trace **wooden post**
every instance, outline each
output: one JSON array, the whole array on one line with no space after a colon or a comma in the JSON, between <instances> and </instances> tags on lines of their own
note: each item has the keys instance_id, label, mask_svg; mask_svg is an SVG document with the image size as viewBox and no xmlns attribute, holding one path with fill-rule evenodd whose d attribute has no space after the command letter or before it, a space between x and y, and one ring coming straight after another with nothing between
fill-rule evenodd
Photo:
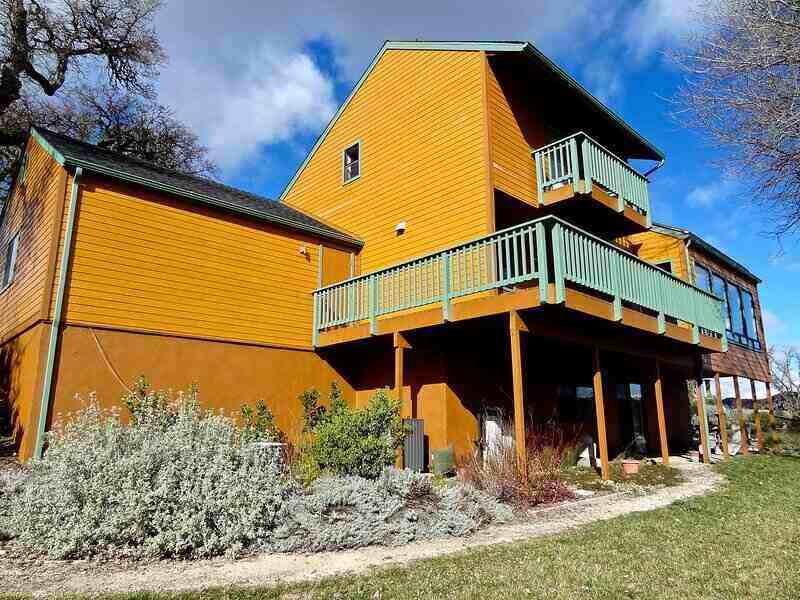
<instances>
[{"instance_id":1,"label":"wooden post","mask_svg":"<svg viewBox=\"0 0 800 600\"><path fill-rule=\"evenodd\" d=\"M527 472L526 466L527 460L524 400L524 379L522 355L522 345L521 332L528 333L528 328L516 311L509 311L509 326L511 350L513 390L515 441L518 461L523 472Z\"/></svg>"},{"instance_id":2,"label":"wooden post","mask_svg":"<svg viewBox=\"0 0 800 600\"><path fill-rule=\"evenodd\" d=\"M778 440L775 425L775 420L773 400L770 381L765 382L766 386L768 407L768 425L771 436L771 443L773 448L778 446Z\"/></svg>"},{"instance_id":3,"label":"wooden post","mask_svg":"<svg viewBox=\"0 0 800 600\"><path fill-rule=\"evenodd\" d=\"M727 420L725 409L722 399L721 386L719 373L714 374L716 396L715 398L717 411L719 418L719 423L723 454L726 459L730 457L728 443Z\"/></svg>"},{"instance_id":4,"label":"wooden post","mask_svg":"<svg viewBox=\"0 0 800 600\"><path fill-rule=\"evenodd\" d=\"M594 369L593 383L598 440L601 462L601 476L603 480L610 480L610 473L605 414L603 381L600 363L600 353L599 349L596 345L593 349L593 371Z\"/></svg>"},{"instance_id":5,"label":"wooden post","mask_svg":"<svg viewBox=\"0 0 800 600\"><path fill-rule=\"evenodd\" d=\"M764 439L761 426L760 411L760 403L757 398L756 386L754 380L750 379L751 392L752 396L752 403L754 414L755 429L756 433L757 446L760 452L764 452Z\"/></svg>"},{"instance_id":6,"label":"wooden post","mask_svg":"<svg viewBox=\"0 0 800 600\"><path fill-rule=\"evenodd\" d=\"M395 362L394 385L394 389L397 399L400 403L401 418L412 418L412 407L404 401L403 395L404 379L404 362L405 350L410 348L410 346L402 333L396 332L393 336L394 356ZM404 467L404 453L401 447L396 458L396 467L400 469Z\"/></svg>"},{"instance_id":7,"label":"wooden post","mask_svg":"<svg viewBox=\"0 0 800 600\"><path fill-rule=\"evenodd\" d=\"M408 406L403 397L404 377L404 358L405 350L411 347L403 334L398 332L393 334L393 340L395 360L394 388L396 396L401 405L401 416L405 418L412 418L410 403Z\"/></svg>"},{"instance_id":8,"label":"wooden post","mask_svg":"<svg viewBox=\"0 0 800 600\"><path fill-rule=\"evenodd\" d=\"M710 463L710 457L707 430L707 424L705 408L705 403L702 388L702 378L695 379L696 389L696 405L700 432L701 448L703 456L703 461L706 465Z\"/></svg>"},{"instance_id":9,"label":"wooden post","mask_svg":"<svg viewBox=\"0 0 800 600\"><path fill-rule=\"evenodd\" d=\"M656 360L656 372L654 384L655 397L660 446L663 464L669 465L669 453L667 435L666 429L665 416L660 365L660 361Z\"/></svg>"},{"instance_id":10,"label":"wooden post","mask_svg":"<svg viewBox=\"0 0 800 600\"><path fill-rule=\"evenodd\" d=\"M743 411L742 400L740 392L738 377L734 375L733 379L737 410L740 432L740 453L743 455L749 455L749 441L747 436L745 419Z\"/></svg>"}]
</instances>

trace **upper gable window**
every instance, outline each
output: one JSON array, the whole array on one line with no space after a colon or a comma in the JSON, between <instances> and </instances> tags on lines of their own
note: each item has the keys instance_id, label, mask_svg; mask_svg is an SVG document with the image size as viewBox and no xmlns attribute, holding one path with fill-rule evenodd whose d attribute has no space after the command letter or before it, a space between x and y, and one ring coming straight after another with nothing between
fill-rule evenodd
<instances>
[{"instance_id":1,"label":"upper gable window","mask_svg":"<svg viewBox=\"0 0 800 600\"><path fill-rule=\"evenodd\" d=\"M16 260L17 258L19 234L16 234L8 243L6 247L5 258L3 270L3 274L2 289L6 289L12 282L14 277Z\"/></svg>"},{"instance_id":2,"label":"upper gable window","mask_svg":"<svg viewBox=\"0 0 800 600\"><path fill-rule=\"evenodd\" d=\"M361 170L361 142L357 142L343 150L343 183L347 183L356 179L360 176Z\"/></svg>"}]
</instances>

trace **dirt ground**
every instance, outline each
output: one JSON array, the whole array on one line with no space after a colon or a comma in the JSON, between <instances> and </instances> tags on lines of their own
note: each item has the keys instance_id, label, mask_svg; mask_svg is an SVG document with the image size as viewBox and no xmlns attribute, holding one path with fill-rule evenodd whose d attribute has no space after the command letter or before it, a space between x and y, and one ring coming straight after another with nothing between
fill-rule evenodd
<instances>
[{"instance_id":1,"label":"dirt ground","mask_svg":"<svg viewBox=\"0 0 800 600\"><path fill-rule=\"evenodd\" d=\"M635 512L653 510L683 499L708 493L724 483L722 476L702 465L677 459L672 463L681 470L686 481L678 486L655 489L643 495L620 492L597 496L532 510L529 518L521 522L492 526L466 538L450 538L414 543L398 547L371 547L355 550L304 555L294 554L266 554L238 560L162 561L144 564L136 563L81 561L56 561L33 558L20 552L10 543L0 544L0 593L19 592L41 595L80 593L193 590L221 586L252 586L308 580L349 573L362 573L375 568L397 565L486 545L513 542L557 533L592 522Z\"/></svg>"}]
</instances>

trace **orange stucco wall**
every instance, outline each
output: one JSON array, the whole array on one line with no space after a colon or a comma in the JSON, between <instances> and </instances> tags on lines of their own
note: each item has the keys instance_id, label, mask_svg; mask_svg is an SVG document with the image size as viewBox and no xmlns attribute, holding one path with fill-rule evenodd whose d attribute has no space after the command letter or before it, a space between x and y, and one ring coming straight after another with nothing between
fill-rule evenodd
<instances>
[{"instance_id":1,"label":"orange stucco wall","mask_svg":"<svg viewBox=\"0 0 800 600\"><path fill-rule=\"evenodd\" d=\"M319 389L325 398L332 382L338 382L347 399L353 400L353 389L328 362L313 352L280 348L74 326L69 326L64 330L56 374L57 382L54 390L50 420L77 409L90 393L95 392L103 407L121 406L121 398L125 390L120 380L129 386L142 374L156 389L186 390L193 383L198 385L201 405L209 408L222 409L227 413L238 413L243 404L253 405L257 400L264 400L274 413L278 427L294 440L302 431L302 409L297 397L301 392L312 387Z\"/></svg>"}]
</instances>

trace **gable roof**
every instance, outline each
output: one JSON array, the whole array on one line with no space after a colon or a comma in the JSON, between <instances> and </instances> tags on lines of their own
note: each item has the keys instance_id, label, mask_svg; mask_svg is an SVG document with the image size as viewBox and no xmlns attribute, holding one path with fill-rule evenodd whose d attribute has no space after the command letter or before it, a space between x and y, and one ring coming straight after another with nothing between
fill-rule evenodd
<instances>
[{"instance_id":1,"label":"gable roof","mask_svg":"<svg viewBox=\"0 0 800 600\"><path fill-rule=\"evenodd\" d=\"M763 281L740 263L687 229L684 229L669 225L654 223L651 229L659 233L683 240L688 240L693 244L741 275L757 284Z\"/></svg>"},{"instance_id":2,"label":"gable roof","mask_svg":"<svg viewBox=\"0 0 800 600\"><path fill-rule=\"evenodd\" d=\"M80 167L89 172L103 175L213 206L314 235L360 247L363 242L322 222L311 216L281 202L263 197L203 178L182 173L80 141L46 129L34 127L29 134L62 166Z\"/></svg>"},{"instance_id":3,"label":"gable roof","mask_svg":"<svg viewBox=\"0 0 800 600\"><path fill-rule=\"evenodd\" d=\"M519 41L386 41L370 63L348 96L341 105L280 195L280 199L284 198L325 138L386 51L393 50L429 50L504 53L522 55L542 67L575 92L586 104L599 111L602 116L623 132L640 151L641 156L636 157L664 162L665 156L663 152L637 132L620 116L592 94L571 76L534 46L531 42Z\"/></svg>"}]
</instances>

